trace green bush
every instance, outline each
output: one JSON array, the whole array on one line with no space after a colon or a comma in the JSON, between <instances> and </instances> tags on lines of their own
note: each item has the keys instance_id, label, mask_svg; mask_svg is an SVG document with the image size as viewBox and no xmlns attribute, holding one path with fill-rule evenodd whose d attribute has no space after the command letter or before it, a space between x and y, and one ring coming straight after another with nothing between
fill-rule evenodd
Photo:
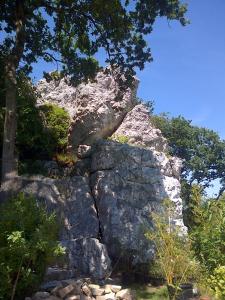
<instances>
[{"instance_id":1,"label":"green bush","mask_svg":"<svg viewBox=\"0 0 225 300\"><path fill-rule=\"evenodd\" d=\"M215 293L216 297L216 299L221 299L221 300L225 299L225 266L219 266L214 270L213 275L210 276L208 280L208 282L211 288Z\"/></svg>"},{"instance_id":2,"label":"green bush","mask_svg":"<svg viewBox=\"0 0 225 300\"><path fill-rule=\"evenodd\" d=\"M68 132L70 121L69 115L68 114L64 109L53 104L45 104L39 108L41 114L43 119L45 132L48 136L48 148L52 150L52 152L60 152L65 150L67 146L68 142Z\"/></svg>"},{"instance_id":3,"label":"green bush","mask_svg":"<svg viewBox=\"0 0 225 300\"><path fill-rule=\"evenodd\" d=\"M17 104L18 122L16 141L16 146L20 160L29 159L35 160L50 159L58 152L64 152L67 146L67 138L70 119L69 115L64 109L52 104L47 104L40 106L36 106L37 95L35 89L29 80L24 75L20 74L18 78ZM4 121L4 82L2 73L0 69L0 147L2 150L2 145Z\"/></svg>"},{"instance_id":4,"label":"green bush","mask_svg":"<svg viewBox=\"0 0 225 300\"><path fill-rule=\"evenodd\" d=\"M204 206L200 208L198 213L199 221L198 225L193 228L190 235L191 236L193 248L196 256L201 263L206 269L210 275L218 266L225 266L225 203L222 199L221 201L212 200L207 202Z\"/></svg>"},{"instance_id":5,"label":"green bush","mask_svg":"<svg viewBox=\"0 0 225 300\"><path fill-rule=\"evenodd\" d=\"M56 223L56 219L54 214L47 214L43 207L38 206L34 198L30 196L25 197L23 194L19 194L17 197L13 198L5 203L1 204L0 233L0 299L24 299L25 295L33 292L43 278L44 273L48 264L54 261L55 258L63 254L64 250L57 241L58 235L58 227Z\"/></svg>"}]
</instances>

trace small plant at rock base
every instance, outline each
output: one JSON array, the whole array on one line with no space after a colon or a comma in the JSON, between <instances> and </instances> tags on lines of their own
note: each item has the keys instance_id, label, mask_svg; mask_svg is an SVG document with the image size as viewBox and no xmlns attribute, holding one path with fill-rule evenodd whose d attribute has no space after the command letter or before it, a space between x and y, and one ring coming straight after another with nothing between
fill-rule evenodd
<instances>
[{"instance_id":1,"label":"small plant at rock base","mask_svg":"<svg viewBox=\"0 0 225 300\"><path fill-rule=\"evenodd\" d=\"M181 229L177 226L173 225L171 221L176 214L175 206L170 200L164 201L163 210L161 213L152 213L151 215L154 225L154 230L146 232L146 237L154 242L155 247L156 251L156 258L157 262L161 269L167 284L170 299L174 299L180 290L180 284L190 280L197 276L199 270L199 266L192 255L190 240L189 242L187 235L181 234Z\"/></svg>"},{"instance_id":2,"label":"small plant at rock base","mask_svg":"<svg viewBox=\"0 0 225 300\"><path fill-rule=\"evenodd\" d=\"M78 159L76 155L75 154L67 153L58 153L55 155L55 159L60 166L71 166L75 164Z\"/></svg>"},{"instance_id":3,"label":"small plant at rock base","mask_svg":"<svg viewBox=\"0 0 225 300\"><path fill-rule=\"evenodd\" d=\"M107 139L109 140L113 140L119 142L117 143L126 144L129 142L129 137L128 137L124 135L115 135L113 134L112 136Z\"/></svg>"},{"instance_id":4,"label":"small plant at rock base","mask_svg":"<svg viewBox=\"0 0 225 300\"><path fill-rule=\"evenodd\" d=\"M56 257L63 255L65 251L57 241L58 235L58 228L54 214L47 214L44 208L38 205L33 196L24 196L22 193L1 205L0 232L0 299L11 300L15 299L19 300L24 298L27 293L32 293L35 288L40 284L47 266L54 261Z\"/></svg>"}]
</instances>

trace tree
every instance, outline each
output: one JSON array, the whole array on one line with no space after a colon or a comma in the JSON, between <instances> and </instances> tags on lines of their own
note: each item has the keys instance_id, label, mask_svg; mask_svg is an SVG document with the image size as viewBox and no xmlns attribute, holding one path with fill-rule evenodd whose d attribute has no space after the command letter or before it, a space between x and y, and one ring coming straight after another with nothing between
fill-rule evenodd
<instances>
[{"instance_id":1,"label":"tree","mask_svg":"<svg viewBox=\"0 0 225 300\"><path fill-rule=\"evenodd\" d=\"M153 116L152 119L155 126L161 130L163 134L167 139L170 147L170 154L177 156L183 160L183 164L181 176L183 182L182 189L183 195L186 199L190 195L192 186L196 184L200 185L204 188L209 187L213 180L219 179L222 186L219 192L218 197L221 195L225 187L224 181L225 175L225 141L220 139L219 135L215 132L209 129L191 125L191 120L187 120L183 117L170 118L166 115Z\"/></svg>"},{"instance_id":2,"label":"tree","mask_svg":"<svg viewBox=\"0 0 225 300\"><path fill-rule=\"evenodd\" d=\"M32 69L32 64L40 57L49 62L61 63L62 75L71 74L71 79L76 83L89 78L93 78L99 68L98 62L94 58L95 53L101 48L105 49L107 56L106 62L113 66L119 66L127 76L134 74L135 66L143 70L145 62L152 61L151 53L144 38L147 34L151 33L156 18L165 16L170 20L179 20L183 26L188 22L185 18L186 6L181 4L179 0L138 0L134 1L128 0L123 1L115 0L108 1L102 0L86 0L82 1L68 0L3 0L0 9L0 29L3 34L3 39L0 45L0 53L4 60L5 78L5 98L6 104L2 161L2 179L4 180L15 172L15 161L14 157L16 125L16 96L17 86L16 75L19 70L29 73Z\"/></svg>"}]
</instances>

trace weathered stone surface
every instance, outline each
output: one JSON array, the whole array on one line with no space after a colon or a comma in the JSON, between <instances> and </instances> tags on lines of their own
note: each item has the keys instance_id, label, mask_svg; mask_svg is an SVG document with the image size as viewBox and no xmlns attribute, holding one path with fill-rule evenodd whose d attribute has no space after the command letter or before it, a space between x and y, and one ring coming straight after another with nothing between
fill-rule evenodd
<instances>
[{"instance_id":1,"label":"weathered stone surface","mask_svg":"<svg viewBox=\"0 0 225 300\"><path fill-rule=\"evenodd\" d=\"M63 287L61 283L55 287L51 290L51 294L54 296L58 296L59 294L59 292Z\"/></svg>"},{"instance_id":2,"label":"weathered stone surface","mask_svg":"<svg viewBox=\"0 0 225 300\"><path fill-rule=\"evenodd\" d=\"M75 88L69 84L67 79L55 80L48 82L44 79L39 81L36 87L39 94L39 105L49 102L59 105L67 110L73 120L71 124L69 138L71 143L75 149L81 144L91 144L100 138L109 136L115 131L122 121L128 111L137 103L135 96L138 83L137 79L134 79L134 83L132 88L127 88L122 92L120 92L121 88L114 78L109 72L102 71L97 74L94 82L82 83Z\"/></svg>"},{"instance_id":3,"label":"weathered stone surface","mask_svg":"<svg viewBox=\"0 0 225 300\"><path fill-rule=\"evenodd\" d=\"M76 101L77 109L70 127L69 141L75 150L80 144L85 144L89 145L93 144L96 140L110 136L118 127L127 113L136 103L135 95L137 86L137 80L134 84L133 89L127 88L124 92L120 92L120 88L118 84L111 75L103 72L99 72L96 78L96 82L79 85L76 92Z\"/></svg>"},{"instance_id":4,"label":"weathered stone surface","mask_svg":"<svg viewBox=\"0 0 225 300\"><path fill-rule=\"evenodd\" d=\"M46 282L51 282L53 283L62 280L66 278L72 278L73 276L74 275L72 270L70 270L63 268L53 267L49 267L46 272L44 280Z\"/></svg>"},{"instance_id":5,"label":"weathered stone surface","mask_svg":"<svg viewBox=\"0 0 225 300\"><path fill-rule=\"evenodd\" d=\"M90 296L86 296L85 294L81 294L80 296L80 300L93 300L95 299Z\"/></svg>"},{"instance_id":6,"label":"weathered stone surface","mask_svg":"<svg viewBox=\"0 0 225 300\"><path fill-rule=\"evenodd\" d=\"M117 299L126 300L135 300L136 297L135 296L134 292L129 289L124 289L116 293L116 297Z\"/></svg>"},{"instance_id":7,"label":"weathered stone surface","mask_svg":"<svg viewBox=\"0 0 225 300\"><path fill-rule=\"evenodd\" d=\"M27 194L33 194L39 201L44 203L47 208L50 212L56 211L61 221L63 221L63 227L61 231L61 239L70 239L92 237L98 237L99 224L93 198L89 186L87 177L75 176L71 178L59 179L53 179L37 176L32 178L24 177L18 177L13 179L7 183L1 188L0 199L5 197L22 191Z\"/></svg>"},{"instance_id":8,"label":"weathered stone surface","mask_svg":"<svg viewBox=\"0 0 225 300\"><path fill-rule=\"evenodd\" d=\"M155 128L151 123L151 119L147 107L143 104L137 105L127 114L119 128L115 131L113 136L115 140L121 136L126 136L128 139L128 143L131 144L143 147L148 147L154 150L159 151L164 151L164 152L168 150L168 146L166 140L162 135L160 130Z\"/></svg>"},{"instance_id":9,"label":"weathered stone surface","mask_svg":"<svg viewBox=\"0 0 225 300\"><path fill-rule=\"evenodd\" d=\"M91 288L92 295L95 296L100 296L104 294L105 290L104 288Z\"/></svg>"},{"instance_id":10,"label":"weathered stone surface","mask_svg":"<svg viewBox=\"0 0 225 300\"><path fill-rule=\"evenodd\" d=\"M116 298L114 293L109 293L104 295L98 296L97 295L96 300L115 300Z\"/></svg>"},{"instance_id":11,"label":"weathered stone surface","mask_svg":"<svg viewBox=\"0 0 225 300\"><path fill-rule=\"evenodd\" d=\"M56 211L58 218L64 223L61 232L61 239L64 246L67 246L69 270L89 276L100 278L110 274L110 260L107 253L106 247L97 240L99 229L99 223L96 212L95 205L86 177L76 176L75 177L57 180L39 177L32 178L22 177L15 178L3 186L0 193L0 199L5 197L22 191L28 194L33 194L40 202L44 202L49 211ZM62 274L52 268L47 275L46 280L59 280L66 278L60 277ZM67 275L68 270L65 271ZM67 278L73 276L66 276Z\"/></svg>"},{"instance_id":12,"label":"weathered stone surface","mask_svg":"<svg viewBox=\"0 0 225 300\"><path fill-rule=\"evenodd\" d=\"M64 300L80 300L80 295L73 295L68 297Z\"/></svg>"},{"instance_id":13,"label":"weathered stone surface","mask_svg":"<svg viewBox=\"0 0 225 300\"><path fill-rule=\"evenodd\" d=\"M90 157L92 148L90 147L92 146L84 145L79 145L77 152L77 156L82 159L83 158L85 158Z\"/></svg>"},{"instance_id":14,"label":"weathered stone surface","mask_svg":"<svg viewBox=\"0 0 225 300\"><path fill-rule=\"evenodd\" d=\"M64 298L74 290L74 286L70 284L71 285L66 286L66 287L61 289L58 291L58 295L62 298Z\"/></svg>"},{"instance_id":15,"label":"weathered stone surface","mask_svg":"<svg viewBox=\"0 0 225 300\"><path fill-rule=\"evenodd\" d=\"M103 240L106 245L110 255L115 258L122 257L126 258L130 255L130 261L134 264L148 262L153 256L154 252L150 242L144 238L145 229L152 228L152 222L149 215L154 210L160 210L162 202L166 197L177 203L178 211L177 221L181 220L181 213L180 185L179 180L173 177L173 167L170 163L170 161L163 152L157 152L152 150L115 142L107 141L102 141L96 148L92 158L92 173L91 177L92 191L96 201Z\"/></svg>"},{"instance_id":16,"label":"weathered stone surface","mask_svg":"<svg viewBox=\"0 0 225 300\"><path fill-rule=\"evenodd\" d=\"M76 88L69 84L69 82L65 79L57 80L53 80L49 82L46 81L46 79L41 79L38 83L36 87L39 95L38 102L39 105L45 104L47 102L58 105L59 106L66 109L72 118L76 112Z\"/></svg>"},{"instance_id":17,"label":"weathered stone surface","mask_svg":"<svg viewBox=\"0 0 225 300\"><path fill-rule=\"evenodd\" d=\"M104 244L100 243L98 239L94 238L83 238L81 239L77 239L66 241L64 241L64 245L69 249L70 256L71 268L75 270L77 273L81 273L81 275L88 275L94 278L99 279L103 279L111 274L111 262L109 258L107 250ZM82 256L85 259L81 259Z\"/></svg>"},{"instance_id":18,"label":"weathered stone surface","mask_svg":"<svg viewBox=\"0 0 225 300\"><path fill-rule=\"evenodd\" d=\"M37 291L33 297L33 300L39 300L48 298L50 295L48 292L44 291L43 292L41 291L38 292Z\"/></svg>"},{"instance_id":19,"label":"weathered stone surface","mask_svg":"<svg viewBox=\"0 0 225 300\"><path fill-rule=\"evenodd\" d=\"M81 287L81 291L87 296L91 296L92 294L92 292L90 288L87 284L85 284Z\"/></svg>"},{"instance_id":20,"label":"weathered stone surface","mask_svg":"<svg viewBox=\"0 0 225 300\"><path fill-rule=\"evenodd\" d=\"M122 288L122 286L118 285L108 285L105 287L109 287L112 291L112 292L116 293L120 291Z\"/></svg>"},{"instance_id":21,"label":"weathered stone surface","mask_svg":"<svg viewBox=\"0 0 225 300\"><path fill-rule=\"evenodd\" d=\"M51 297L46 298L46 300L60 300L62 299L53 295L49 296Z\"/></svg>"}]
</instances>

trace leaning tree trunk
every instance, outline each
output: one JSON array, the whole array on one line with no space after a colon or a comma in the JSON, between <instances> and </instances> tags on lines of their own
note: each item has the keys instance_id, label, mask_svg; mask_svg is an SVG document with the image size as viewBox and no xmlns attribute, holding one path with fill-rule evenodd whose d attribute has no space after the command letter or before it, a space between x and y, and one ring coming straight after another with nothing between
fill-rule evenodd
<instances>
[{"instance_id":1,"label":"leaning tree trunk","mask_svg":"<svg viewBox=\"0 0 225 300\"><path fill-rule=\"evenodd\" d=\"M16 68L15 64L13 60L6 63L5 72L5 103L6 109L5 113L4 132L3 138L2 161L2 183L9 178L15 176L17 168L15 158L15 149L16 123Z\"/></svg>"},{"instance_id":2,"label":"leaning tree trunk","mask_svg":"<svg viewBox=\"0 0 225 300\"><path fill-rule=\"evenodd\" d=\"M16 0L15 6L16 10L15 17L15 27L16 31L15 38L15 43L11 53L6 59L5 66L5 79L6 109L5 114L4 133L3 138L2 161L2 183L17 174L17 166L15 156L15 143L17 123L16 120L16 94L17 90L16 73L20 60L23 54L25 41L25 28L24 1L22 0Z\"/></svg>"}]
</instances>

